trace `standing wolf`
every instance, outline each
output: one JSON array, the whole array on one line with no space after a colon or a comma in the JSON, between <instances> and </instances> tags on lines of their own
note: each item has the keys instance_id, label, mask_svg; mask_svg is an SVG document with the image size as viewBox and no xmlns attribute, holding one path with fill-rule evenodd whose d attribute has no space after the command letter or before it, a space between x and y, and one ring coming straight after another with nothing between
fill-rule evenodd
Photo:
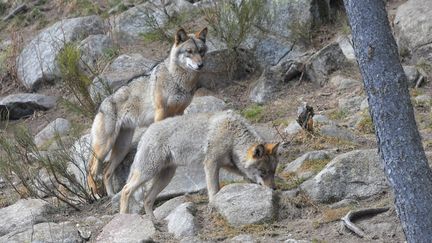
<instances>
[{"instance_id":1,"label":"standing wolf","mask_svg":"<svg viewBox=\"0 0 432 243\"><path fill-rule=\"evenodd\" d=\"M217 113L190 114L166 119L160 122L152 124L141 138L135 158L130 170L129 178L122 191L120 203L120 213L128 213L129 199L137 188L152 180L151 187L145 194L144 207L147 215L154 219L152 208L156 197L170 182L178 166L187 166L193 163L203 163L205 172L209 198L209 202L213 203L215 195L219 189L219 168L224 168L262 185L274 188L274 176L278 162L277 149L279 144L266 143L244 119L232 111L225 111Z\"/></svg>"},{"instance_id":2,"label":"standing wolf","mask_svg":"<svg viewBox=\"0 0 432 243\"><path fill-rule=\"evenodd\" d=\"M133 82L129 85L121 88L103 101L95 118L91 129L92 151L89 161L89 172L87 178L88 184L93 193L102 194L103 190L96 184L95 180L101 173L103 161L111 150L111 154L103 173L103 180L107 194L111 197L115 193L111 184L111 178L114 171L125 157L129 150L134 131L137 126L147 126L155 121L159 121L171 116L182 115L185 108L190 104L197 86L198 72L204 65L204 56L207 50L206 42L207 28L195 34L188 34L182 29L178 30L175 36L175 42L167 59L155 68L151 75L149 82Z\"/></svg>"}]
</instances>

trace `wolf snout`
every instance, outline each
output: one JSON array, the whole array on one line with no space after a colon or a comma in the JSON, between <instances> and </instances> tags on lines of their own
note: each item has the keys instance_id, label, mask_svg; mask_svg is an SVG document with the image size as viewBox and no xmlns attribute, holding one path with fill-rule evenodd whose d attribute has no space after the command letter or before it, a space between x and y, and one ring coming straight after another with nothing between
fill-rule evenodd
<instances>
[{"instance_id":1,"label":"wolf snout","mask_svg":"<svg viewBox=\"0 0 432 243\"><path fill-rule=\"evenodd\" d=\"M201 63L199 64L198 65L198 70L202 69L204 66L204 65L205 64Z\"/></svg>"}]
</instances>

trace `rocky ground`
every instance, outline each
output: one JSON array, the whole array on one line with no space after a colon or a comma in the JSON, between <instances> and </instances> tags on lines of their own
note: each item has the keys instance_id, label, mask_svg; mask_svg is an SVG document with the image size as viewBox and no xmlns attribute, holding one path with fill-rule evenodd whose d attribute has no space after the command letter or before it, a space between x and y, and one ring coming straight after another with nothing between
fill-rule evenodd
<instances>
[{"instance_id":1,"label":"rocky ground","mask_svg":"<svg viewBox=\"0 0 432 243\"><path fill-rule=\"evenodd\" d=\"M152 69L167 56L171 43L160 36L155 38L155 30L149 22L149 18L169 37L180 25L187 30L198 30L207 25L203 11L212 7L211 1L166 1L166 7L158 1L60 1L23 1L1 1L0 83L1 144L0 155L0 242L143 242L147 240L164 242L404 242L404 236L394 208L392 193L384 174L377 150L372 121L368 113L368 103L351 44L349 27L343 14L342 1L318 1L302 0L297 3L267 0L266 6L273 10L272 25L266 25L263 33L254 27L238 49L235 61L223 41L217 38L215 30L210 29L205 67L200 77L200 87L185 114L233 109L248 119L262 136L270 141L281 141L280 162L277 171L277 191L244 182L241 178L225 173L221 175L223 187L216 197L215 208L209 208L203 169L199 164L194 168L179 168L172 182L159 196L154 215L163 223L155 226L142 212L142 202L133 201L132 210L138 214L118 215L119 194L111 198L105 197L95 201L80 194L71 195L65 188L85 188L85 171L89 150L89 130L94 114L85 112L67 82L58 61L71 42L82 52L76 69L85 74L89 99L97 104L108 94L103 84L114 90L137 79L147 79ZM432 3L426 0L389 0L387 8L409 84L416 119L429 160L432 156L431 75L431 20ZM353 209L389 207L388 211L354 221L367 235L363 238L342 227L340 219ZM314 108L314 132L304 131L297 122L298 110L306 103ZM114 186L118 192L122 188L135 152L134 148L116 172ZM67 175L72 175L76 184L54 179L49 167L39 161L52 161ZM17 126L30 131L32 148L25 149L18 144L28 144L17 133ZM135 146L145 128L139 128L134 137ZM66 195L73 207L57 198ZM7 150L10 143L17 144L18 150ZM13 167L10 158L17 160L18 168ZM30 172L20 176L19 167ZM3 120L6 109L11 120Z\"/></svg>"}]
</instances>

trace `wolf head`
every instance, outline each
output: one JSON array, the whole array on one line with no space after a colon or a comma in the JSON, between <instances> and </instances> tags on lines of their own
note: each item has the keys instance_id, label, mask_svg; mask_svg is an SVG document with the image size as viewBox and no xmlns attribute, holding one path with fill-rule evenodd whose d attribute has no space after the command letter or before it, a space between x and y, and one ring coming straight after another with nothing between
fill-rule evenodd
<instances>
[{"instance_id":1,"label":"wolf head","mask_svg":"<svg viewBox=\"0 0 432 243\"><path fill-rule=\"evenodd\" d=\"M269 187L275 190L275 184L274 179L276 168L278 164L278 156L277 152L279 144L268 143L266 144L257 144L252 146L247 150L246 161L244 161L245 169L246 176L251 180L261 185Z\"/></svg>"},{"instance_id":2,"label":"wolf head","mask_svg":"<svg viewBox=\"0 0 432 243\"><path fill-rule=\"evenodd\" d=\"M178 30L175 36L175 40L174 45L171 51L171 60L184 69L195 71L199 71L204 65L204 57L207 51L206 39L207 31L207 27L202 30L194 34L188 34L182 29Z\"/></svg>"}]
</instances>

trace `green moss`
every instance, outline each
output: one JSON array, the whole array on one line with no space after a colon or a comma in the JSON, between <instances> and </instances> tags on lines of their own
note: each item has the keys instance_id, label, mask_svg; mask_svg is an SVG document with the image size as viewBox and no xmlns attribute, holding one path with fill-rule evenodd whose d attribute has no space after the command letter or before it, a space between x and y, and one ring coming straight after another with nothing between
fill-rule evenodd
<instances>
[{"instance_id":1,"label":"green moss","mask_svg":"<svg viewBox=\"0 0 432 243\"><path fill-rule=\"evenodd\" d=\"M263 107L259 105L252 105L242 110L241 113L244 117L251 121L255 122L259 122L263 117Z\"/></svg>"}]
</instances>

